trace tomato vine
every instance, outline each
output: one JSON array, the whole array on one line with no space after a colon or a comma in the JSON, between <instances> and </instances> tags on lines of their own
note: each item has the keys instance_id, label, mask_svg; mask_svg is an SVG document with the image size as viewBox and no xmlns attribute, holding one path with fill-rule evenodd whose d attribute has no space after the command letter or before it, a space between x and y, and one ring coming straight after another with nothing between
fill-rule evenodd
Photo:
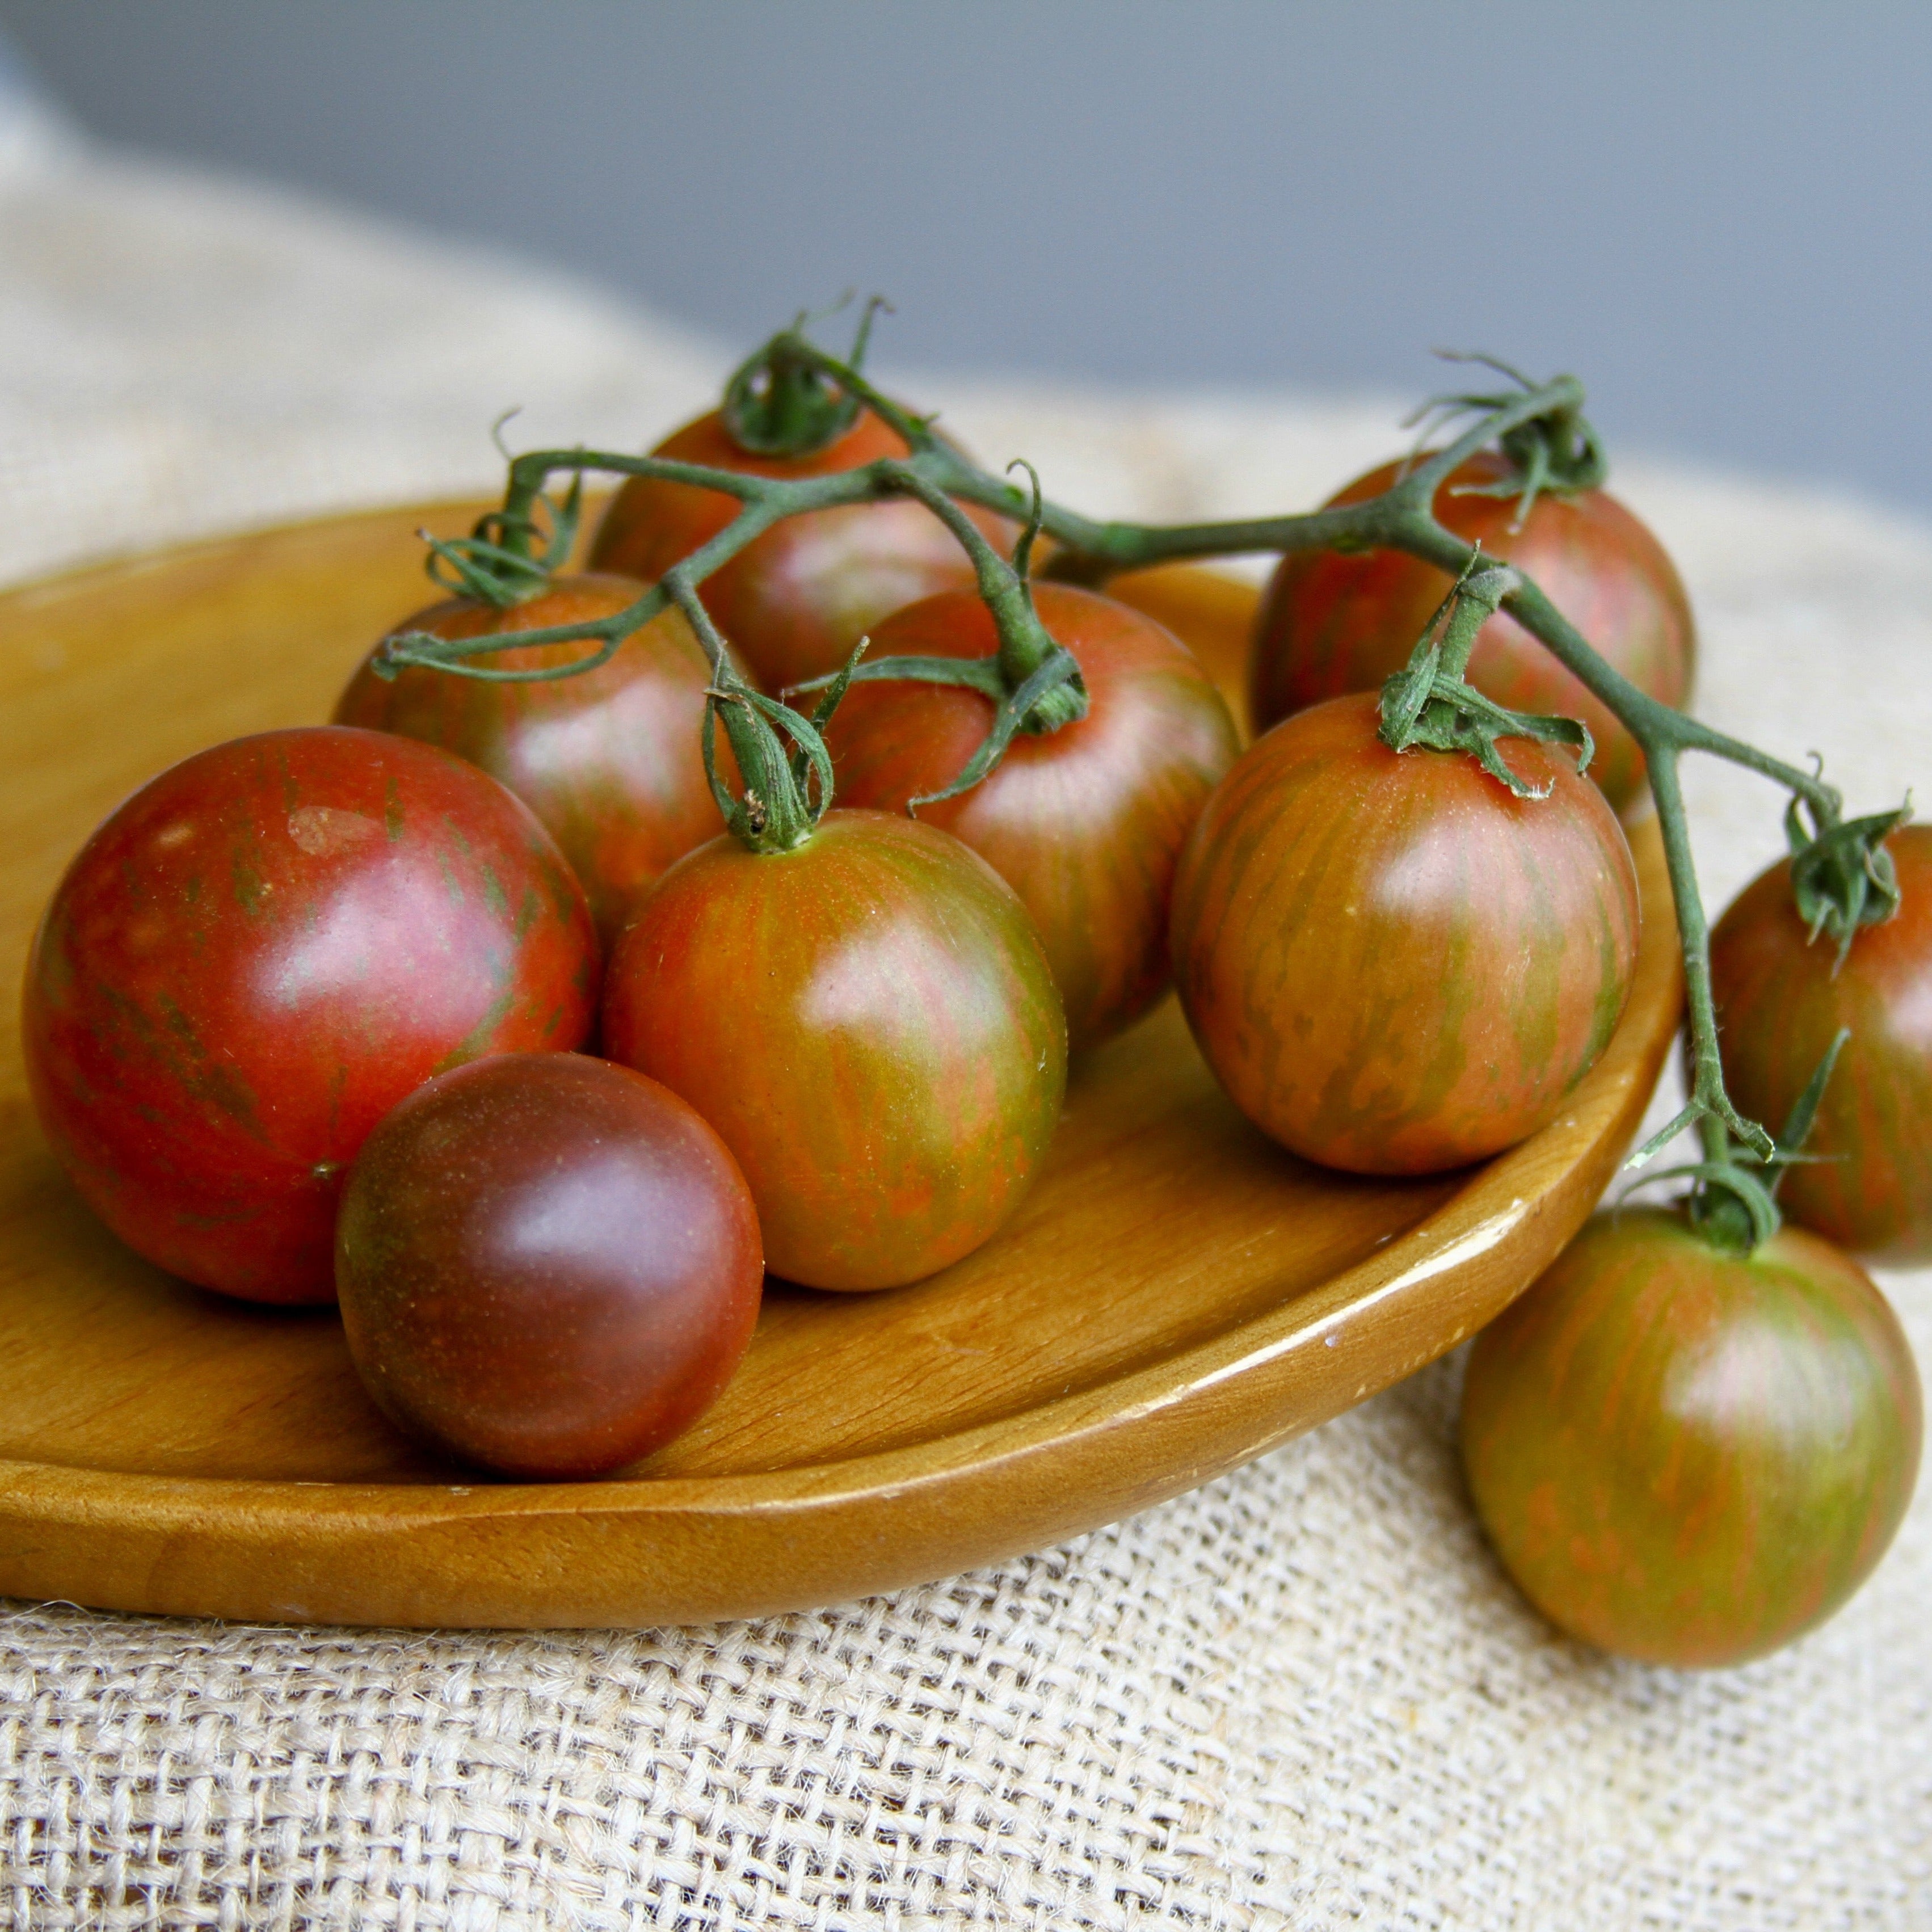
<instances>
[{"instance_id":1,"label":"tomato vine","mask_svg":"<svg viewBox=\"0 0 1932 1932\"><path fill-rule=\"evenodd\" d=\"M1885 916L1896 901L1877 845L1893 816L1845 821L1840 794L1821 777L1654 700L1608 664L1531 578L1521 571L1480 570L1480 551L1437 521L1432 502L1448 476L1484 448L1499 446L1522 478L1522 494L1594 485L1605 465L1575 376L1535 384L1497 364L1516 388L1440 398L1438 427L1468 418L1454 439L1417 458L1386 492L1368 500L1294 515L1167 526L1093 520L975 465L921 417L878 392L855 366L818 348L797 325L776 335L734 376L727 406L762 414L746 432L782 437L785 416L816 433L849 404L872 411L902 437L910 454L828 474L782 479L656 457L580 448L533 450L511 459L505 502L469 538L436 545L436 561L461 578L485 577L507 602L539 584L587 472L651 478L725 493L742 506L730 524L670 568L634 604L602 620L518 632L519 646L582 641L594 646L575 662L551 669L502 670L471 661L504 646L503 639L446 640L404 632L387 640L377 671L422 664L472 677L518 680L586 673L607 662L623 639L671 605L689 618L713 668L706 737L722 717L746 781L742 797L713 786L731 829L763 850L784 850L808 835L829 794L830 765L818 730L856 665L856 654L809 718L750 684L696 596L706 578L776 523L816 510L908 496L922 502L952 530L970 557L1000 640L996 662L985 665L881 662L859 675L940 678L982 687L998 706L992 733L953 789L983 776L1017 730L1048 731L1084 713L1078 664L1048 635L1033 610L1025 565L1035 536L1052 540L1044 576L1089 585L1156 564L1240 554L1327 548L1400 550L1443 570L1482 606L1505 608L1623 723L1644 754L1661 830L1682 946L1690 1046L1691 1093L1684 1109L1633 1157L1640 1162L1686 1127L1696 1126L1703 1144L1700 1186L1744 1195L1754 1233L1768 1226L1759 1172L1785 1150L1730 1100L1719 1054L1709 964L1709 927L1697 883L1678 771L1685 752L1718 755L1769 779L1790 794L1786 820L1798 863L1821 906L1807 913L1840 936ZM1460 711L1435 722L1493 770L1498 735L1563 736L1546 721L1480 716L1463 686ZM1420 651L1402 680L1424 740L1460 664L1420 666ZM1013 517L1028 529L1013 563L999 556L960 506ZM546 487L560 474L573 478L541 556Z\"/></svg>"}]
</instances>

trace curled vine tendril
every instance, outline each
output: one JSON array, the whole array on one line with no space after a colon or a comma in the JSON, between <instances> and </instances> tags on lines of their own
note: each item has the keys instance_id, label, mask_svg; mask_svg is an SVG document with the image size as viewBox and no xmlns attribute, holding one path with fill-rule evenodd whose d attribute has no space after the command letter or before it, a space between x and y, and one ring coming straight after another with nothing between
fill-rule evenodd
<instances>
[{"instance_id":1,"label":"curled vine tendril","mask_svg":"<svg viewBox=\"0 0 1932 1932\"><path fill-rule=\"evenodd\" d=\"M1510 528L1520 531L1539 497L1546 489L1569 493L1602 487L1608 476L1608 463L1594 429L1582 412L1579 405L1563 404L1510 427L1497 436L1497 446L1510 464L1510 474L1490 483L1458 483L1454 493L1516 500L1517 507ZM1471 415L1488 417L1525 394L1537 394L1539 386L1516 368L1485 353L1437 350L1439 359L1489 368L1516 386L1514 392L1454 393L1432 398L1405 420L1404 427L1419 428L1410 463L1443 428Z\"/></svg>"}]
</instances>

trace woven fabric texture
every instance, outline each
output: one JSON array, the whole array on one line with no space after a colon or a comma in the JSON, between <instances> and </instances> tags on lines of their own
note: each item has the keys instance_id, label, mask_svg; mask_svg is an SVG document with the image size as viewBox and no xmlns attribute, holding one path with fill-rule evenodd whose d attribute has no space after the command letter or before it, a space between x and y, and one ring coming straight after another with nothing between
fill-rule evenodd
<instances>
[{"instance_id":1,"label":"woven fabric texture","mask_svg":"<svg viewBox=\"0 0 1932 1932\"><path fill-rule=\"evenodd\" d=\"M1488 1555L1464 1501L1451 1444L1458 1365L1450 1360L1229 1478L1115 1527L992 1570L822 1612L701 1630L531 1635L238 1628L22 1604L0 1611L0 1926L11 1928L1652 1928L1708 1932L1932 1926L1932 1506L1922 1498L1876 1578L1838 1618L1783 1654L1736 1672L1690 1676L1612 1662L1557 1635L1522 1602ZM701 404L725 364L722 352L527 270L259 192L88 154L50 130L14 130L0 158L0 580L247 523L490 487L490 418L520 400L520 436L642 443ZM1618 482L1681 560L1702 624L1704 712L1772 746L1822 749L1863 807L1932 786L1932 531L1819 493L1631 464ZM907 380L988 458L1028 454L1057 494L1097 511L1199 515L1308 503L1390 446L1390 408L1282 396L1126 398ZM1775 800L1739 774L1703 765L1689 775L1707 889L1719 902L1777 850ZM1932 1361L1932 1276L1887 1278L1923 1360Z\"/></svg>"}]
</instances>

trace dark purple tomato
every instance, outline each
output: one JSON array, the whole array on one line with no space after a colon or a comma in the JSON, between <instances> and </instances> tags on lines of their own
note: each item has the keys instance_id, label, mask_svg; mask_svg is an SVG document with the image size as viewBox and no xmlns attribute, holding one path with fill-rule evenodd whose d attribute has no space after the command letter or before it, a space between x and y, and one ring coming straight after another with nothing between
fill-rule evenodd
<instances>
[{"instance_id":1,"label":"dark purple tomato","mask_svg":"<svg viewBox=\"0 0 1932 1932\"><path fill-rule=\"evenodd\" d=\"M1087 717L1049 734L1016 736L997 770L967 794L919 808L922 820L952 832L980 853L1015 888L1039 929L1065 1004L1074 1051L1107 1038L1149 1009L1168 986L1168 911L1180 850L1208 795L1238 752L1238 735L1225 702L1186 649L1154 620L1091 592L1042 583L1034 589L1036 608L1048 632L1080 662L1090 700ZM943 790L968 762L992 720L992 700L961 687L897 681L856 684L850 689L827 734L845 804L902 812L911 798ZM896 613L874 632L870 655L982 658L998 650L993 619L974 592L946 592Z\"/></svg>"},{"instance_id":2,"label":"dark purple tomato","mask_svg":"<svg viewBox=\"0 0 1932 1932\"><path fill-rule=\"evenodd\" d=\"M597 949L581 888L548 833L524 804L481 771L446 752L382 733L329 727L274 731L222 744L176 765L133 796L96 831L69 868L44 916L29 961L22 1010L26 1066L42 1126L83 1196L116 1233L150 1261L200 1284L260 1301L326 1301L333 1298L333 1221L343 1174L375 1122L414 1087L445 1070L494 1052L574 1048L588 1036L597 995Z\"/></svg>"},{"instance_id":3,"label":"dark purple tomato","mask_svg":"<svg viewBox=\"0 0 1932 1932\"><path fill-rule=\"evenodd\" d=\"M592 672L545 681L495 683L412 666L385 681L365 658L338 701L333 722L389 731L443 747L478 765L524 799L546 826L578 874L607 944L637 898L675 859L718 832L721 820L704 772L699 740L710 668L684 618L669 610L626 640L608 663ZM425 609L396 627L458 640L595 620L620 612L644 595L644 586L626 578L584 575L557 579L548 591L505 610L477 598L455 598ZM581 644L510 648L480 661L492 668L524 671L580 659L591 646ZM729 783L734 770L721 736L721 772Z\"/></svg>"},{"instance_id":4,"label":"dark purple tomato","mask_svg":"<svg viewBox=\"0 0 1932 1932\"><path fill-rule=\"evenodd\" d=\"M1789 1216L1843 1246L1895 1265L1932 1262L1932 826L1905 826L1885 842L1898 874L1902 902L1891 920L1860 929L1841 968L1836 940L1824 934L1814 944L1792 901L1789 862L1779 862L1754 881L1726 912L1712 934L1712 970L1726 1086L1742 1111L1779 1131L1840 1027L1851 1034L1826 1090L1805 1152L1818 1157L1786 1172L1778 1200Z\"/></svg>"},{"instance_id":5,"label":"dark purple tomato","mask_svg":"<svg viewBox=\"0 0 1932 1932\"><path fill-rule=\"evenodd\" d=\"M1447 530L1526 572L1604 658L1646 694L1674 706L1688 698L1694 664L1694 628L1687 597L1674 566L1648 528L1603 490L1541 494L1519 530L1516 499L1456 493L1461 485L1492 483L1510 473L1501 454L1484 452L1457 469L1436 494L1433 513ZM1403 665L1451 584L1446 574L1402 552L1379 550L1348 555L1322 550L1286 555L1276 572L1259 613L1250 668L1251 716L1258 733L1293 712L1346 692L1374 691ZM1496 701L1520 711L1580 718L1591 729L1597 748L1590 775L1619 810L1637 793L1645 778L1641 752L1621 722L1511 616L1498 612L1482 627L1468 668L1469 682ZM1361 502L1384 492L1396 480L1401 465L1392 462L1358 479L1330 500L1336 506Z\"/></svg>"},{"instance_id":6,"label":"dark purple tomato","mask_svg":"<svg viewBox=\"0 0 1932 1932\"><path fill-rule=\"evenodd\" d=\"M1923 1430L1920 1386L1909 1347L1893 1311L1866 1275L1834 1249L1804 1230L1787 1228L1746 1258L1718 1252L1674 1211L1632 1208L1596 1216L1540 1280L1478 1339L1469 1361L1461 1420L1462 1456L1477 1508L1502 1561L1528 1596L1558 1624L1604 1649L1653 1663L1684 1666L1732 1665L1774 1649L1832 1614L1871 1572L1889 1544L1912 1493Z\"/></svg>"},{"instance_id":7,"label":"dark purple tomato","mask_svg":"<svg viewBox=\"0 0 1932 1932\"><path fill-rule=\"evenodd\" d=\"M1336 699L1291 718L1249 747L1209 800L1184 854L1174 896L1172 953L1181 1001L1202 1053L1237 1105L1264 1131L1304 1157L1353 1172L1409 1174L1451 1168L1512 1146L1552 1118L1609 1042L1632 983L1638 932L1638 890L1627 843L1606 802L1562 749L1511 739L1499 748L1511 767L1550 795L1519 799L1466 754L1418 748L1397 754L1378 739L1377 700L1367 695Z\"/></svg>"},{"instance_id":8,"label":"dark purple tomato","mask_svg":"<svg viewBox=\"0 0 1932 1932\"><path fill-rule=\"evenodd\" d=\"M533 1480L596 1476L645 1456L687 1428L722 1390L749 1342L760 1305L764 1263L752 1196L728 1150L694 1109L664 1087L626 1068L576 1054L505 1054L453 1070L416 1090L379 1123L364 1144L344 1192L334 1247L337 1285L351 1354L370 1392L392 1420L447 1455Z\"/></svg>"},{"instance_id":9,"label":"dark purple tomato","mask_svg":"<svg viewBox=\"0 0 1932 1932\"><path fill-rule=\"evenodd\" d=\"M699 594L744 666L770 692L836 670L862 635L898 607L946 588L971 586L975 574L959 543L926 506L906 497L811 512L775 525L706 579ZM623 484L606 512L591 552L594 567L653 580L725 527L740 508L736 498L689 485L634 477ZM675 431L653 454L712 467L789 480L824 476L908 454L904 440L874 414L862 412L850 430L820 452L793 458L749 454L734 441L717 411ZM989 512L968 512L996 542L1007 527Z\"/></svg>"},{"instance_id":10,"label":"dark purple tomato","mask_svg":"<svg viewBox=\"0 0 1932 1932\"><path fill-rule=\"evenodd\" d=\"M750 1184L772 1272L820 1288L872 1289L916 1281L970 1252L1007 1220L1034 1180L1058 1121L1064 1085L1066 1031L1061 1005L1039 940L1018 899L985 862L948 834L910 819L842 808L827 814L807 842L784 854L754 854L728 835L700 848L668 872L620 938L607 976L603 1022L605 1051L682 1094L718 1130Z\"/></svg>"}]
</instances>

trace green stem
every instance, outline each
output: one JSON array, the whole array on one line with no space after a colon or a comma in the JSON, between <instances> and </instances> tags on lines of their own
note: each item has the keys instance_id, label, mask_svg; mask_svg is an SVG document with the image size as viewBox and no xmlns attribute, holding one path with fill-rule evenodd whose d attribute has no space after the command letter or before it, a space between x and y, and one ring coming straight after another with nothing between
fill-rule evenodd
<instances>
[{"instance_id":1,"label":"green stem","mask_svg":"<svg viewBox=\"0 0 1932 1932\"><path fill-rule=\"evenodd\" d=\"M1086 716L1088 698L1076 664L1060 676L1040 684L1037 698L1030 696L1044 668L1066 656L1036 614L1027 577L995 550L954 499L927 479L912 462L895 462L886 466L904 490L933 512L962 545L974 566L979 593L993 619L999 642L997 665L1008 700L1029 692L1029 701L1015 720L1017 728L1043 735ZM1035 497L1020 556L1022 563L1030 553L1031 539L1040 526L1041 506L1036 479Z\"/></svg>"},{"instance_id":2,"label":"green stem","mask_svg":"<svg viewBox=\"0 0 1932 1932\"><path fill-rule=\"evenodd\" d=\"M1772 1136L1760 1124L1749 1121L1738 1112L1724 1086L1710 968L1708 923L1698 887L1679 778L1679 746L1660 743L1654 751L1646 746L1651 790L1657 810L1677 916L1684 974L1686 1009L1693 1059L1692 1095L1683 1112L1639 1152L1640 1160L1694 1121L1708 1160L1722 1165L1730 1161L1732 1134L1762 1159L1774 1151Z\"/></svg>"}]
</instances>

